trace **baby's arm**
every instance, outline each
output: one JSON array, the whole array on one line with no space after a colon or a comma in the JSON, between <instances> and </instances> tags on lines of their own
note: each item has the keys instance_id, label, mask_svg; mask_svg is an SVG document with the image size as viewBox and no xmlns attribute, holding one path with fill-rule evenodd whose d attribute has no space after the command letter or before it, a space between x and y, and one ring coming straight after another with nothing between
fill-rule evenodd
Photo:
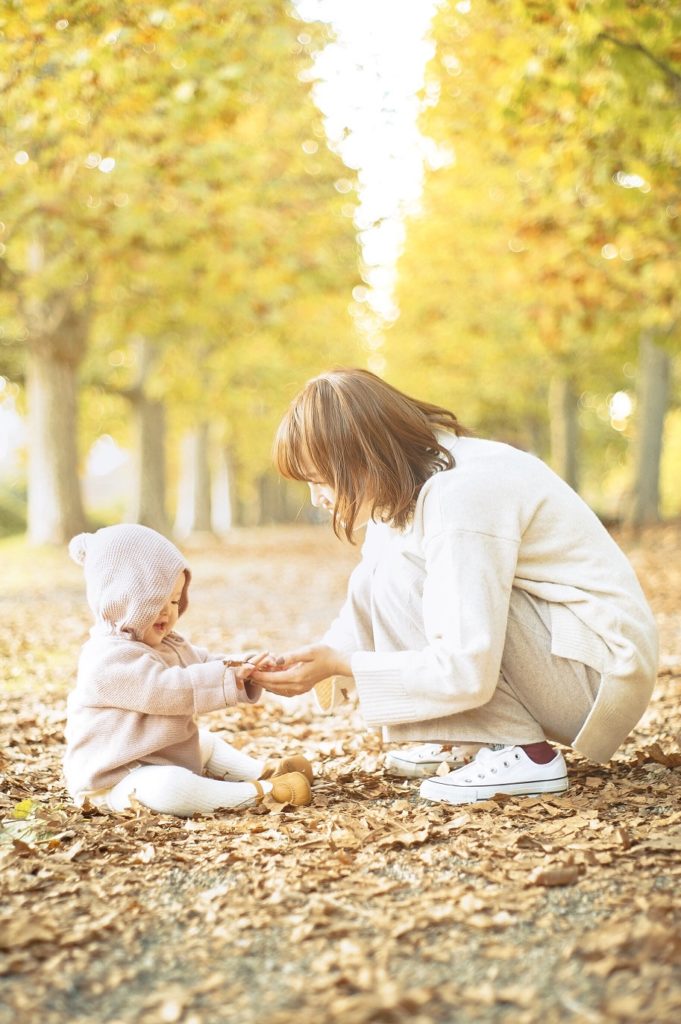
<instances>
[{"instance_id":1,"label":"baby's arm","mask_svg":"<svg viewBox=\"0 0 681 1024\"><path fill-rule=\"evenodd\" d=\"M103 657L101 651L84 653L80 666L79 687L82 701L92 707L115 707L145 714L176 715L198 714L216 710L242 702L254 702L260 697L260 688L251 683L248 691L238 687L234 668L221 660L192 664L186 667L168 666L151 650L140 653L138 645L107 651ZM244 672L247 677L252 671L251 667Z\"/></svg>"}]
</instances>

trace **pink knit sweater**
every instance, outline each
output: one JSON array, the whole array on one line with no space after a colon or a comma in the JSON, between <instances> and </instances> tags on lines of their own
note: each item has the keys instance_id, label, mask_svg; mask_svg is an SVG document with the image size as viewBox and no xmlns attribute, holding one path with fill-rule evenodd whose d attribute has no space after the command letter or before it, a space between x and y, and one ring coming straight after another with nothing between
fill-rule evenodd
<instances>
[{"instance_id":1,"label":"pink knit sweater","mask_svg":"<svg viewBox=\"0 0 681 1024\"><path fill-rule=\"evenodd\" d=\"M155 649L140 640L172 589L173 582L186 565L180 552L164 537L142 526L116 526L74 538L69 548L73 558L84 565L89 602L97 621L80 653L76 687L68 697L64 773L68 790L75 797L114 785L139 764L176 765L200 774L202 768L196 715L244 702L255 703L262 689L247 682L245 691L237 689L235 672L224 664L224 655L212 655L172 632ZM189 572L180 610L186 608Z\"/></svg>"},{"instance_id":2,"label":"pink knit sweater","mask_svg":"<svg viewBox=\"0 0 681 1024\"><path fill-rule=\"evenodd\" d=\"M77 684L67 701L67 752L63 763L67 787L72 796L113 786L138 764L178 765L200 774L202 769L196 715L245 702L257 702L261 689L247 683L246 692L238 690L233 670L224 665L222 656L212 656L171 632L157 649L121 636L93 637L82 647Z\"/></svg>"}]
</instances>

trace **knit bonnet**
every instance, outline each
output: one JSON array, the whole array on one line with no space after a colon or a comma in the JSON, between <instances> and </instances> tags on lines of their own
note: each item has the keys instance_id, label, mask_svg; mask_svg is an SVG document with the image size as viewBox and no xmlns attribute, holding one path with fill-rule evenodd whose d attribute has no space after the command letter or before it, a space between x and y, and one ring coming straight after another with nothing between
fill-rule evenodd
<instances>
[{"instance_id":1,"label":"knit bonnet","mask_svg":"<svg viewBox=\"0 0 681 1024\"><path fill-rule=\"evenodd\" d=\"M181 553L172 543L156 531L141 525L123 524L100 529L94 533L80 533L69 542L69 553L74 561L83 566L86 584L87 601L95 617L96 627L110 633L124 633L139 641L154 622L171 593L179 573L184 570L185 582L179 604L179 615L185 611L188 603L188 588L191 574Z\"/></svg>"}]
</instances>

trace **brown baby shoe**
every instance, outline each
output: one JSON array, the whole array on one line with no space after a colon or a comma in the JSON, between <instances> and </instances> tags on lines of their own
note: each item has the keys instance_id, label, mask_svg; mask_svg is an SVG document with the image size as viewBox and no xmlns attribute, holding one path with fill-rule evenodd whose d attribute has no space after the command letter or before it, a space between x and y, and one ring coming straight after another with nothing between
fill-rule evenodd
<instances>
[{"instance_id":1,"label":"brown baby shoe","mask_svg":"<svg viewBox=\"0 0 681 1024\"><path fill-rule=\"evenodd\" d=\"M291 755L278 760L267 761L261 778L266 779L272 779L290 773L302 773L311 785L314 778L312 766L308 760L302 755Z\"/></svg>"},{"instance_id":2,"label":"brown baby shoe","mask_svg":"<svg viewBox=\"0 0 681 1024\"><path fill-rule=\"evenodd\" d=\"M312 802L312 794L310 784L306 776L300 772L291 772L286 774L275 776L271 779L272 788L271 795L275 801L282 803L288 803L295 806L308 805Z\"/></svg>"}]
</instances>

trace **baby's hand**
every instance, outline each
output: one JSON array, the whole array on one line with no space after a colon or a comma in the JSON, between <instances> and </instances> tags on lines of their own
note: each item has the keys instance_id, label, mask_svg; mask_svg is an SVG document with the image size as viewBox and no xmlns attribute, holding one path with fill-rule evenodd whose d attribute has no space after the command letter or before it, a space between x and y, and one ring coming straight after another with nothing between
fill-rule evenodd
<instances>
[{"instance_id":1,"label":"baby's hand","mask_svg":"<svg viewBox=\"0 0 681 1024\"><path fill-rule=\"evenodd\" d=\"M262 652L257 654L251 655L244 661L226 661L225 664L233 670L235 675L237 688L243 691L245 682L250 678L256 669L260 671L273 671L278 665L282 663L282 659L276 657L269 652Z\"/></svg>"}]
</instances>

